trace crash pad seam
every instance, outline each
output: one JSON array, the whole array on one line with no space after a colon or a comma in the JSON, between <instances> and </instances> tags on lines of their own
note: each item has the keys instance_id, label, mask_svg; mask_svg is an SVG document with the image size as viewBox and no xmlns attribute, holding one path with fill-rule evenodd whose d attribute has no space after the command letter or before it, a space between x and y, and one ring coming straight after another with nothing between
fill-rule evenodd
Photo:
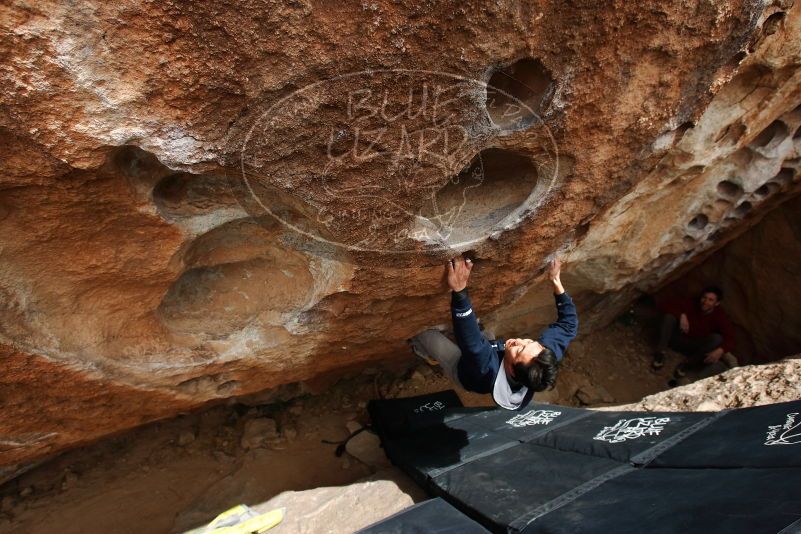
<instances>
[{"instance_id":1,"label":"crash pad seam","mask_svg":"<svg viewBox=\"0 0 801 534\"><path fill-rule=\"evenodd\" d=\"M730 411L726 410L714 414L678 432L674 435L646 450L630 458L630 463L636 467L640 468L644 468L657 457L694 434L698 431L706 427L710 424L720 419Z\"/></svg>"},{"instance_id":2,"label":"crash pad seam","mask_svg":"<svg viewBox=\"0 0 801 534\"><path fill-rule=\"evenodd\" d=\"M584 483L540 506L531 512L525 514L514 520L509 523L509 532L521 532L540 517L545 515L574 501L585 494L608 481L637 470L637 468L629 464L623 464Z\"/></svg>"},{"instance_id":3,"label":"crash pad seam","mask_svg":"<svg viewBox=\"0 0 801 534\"><path fill-rule=\"evenodd\" d=\"M580 414L574 417L553 425L553 426L548 425L533 435L524 440L522 439L515 439L508 443L499 446L493 449L480 453L454 465L433 470L428 473L428 476L432 481L441 475L485 457L518 445L529 443L552 431L586 418L596 413L589 410L589 412Z\"/></svg>"}]
</instances>

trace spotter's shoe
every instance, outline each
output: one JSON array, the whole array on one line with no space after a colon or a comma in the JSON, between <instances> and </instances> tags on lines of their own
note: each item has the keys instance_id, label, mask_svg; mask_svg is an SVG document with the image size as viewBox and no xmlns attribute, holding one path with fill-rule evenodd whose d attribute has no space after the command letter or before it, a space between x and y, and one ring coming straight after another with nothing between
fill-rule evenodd
<instances>
[{"instance_id":1,"label":"spotter's shoe","mask_svg":"<svg viewBox=\"0 0 801 534\"><path fill-rule=\"evenodd\" d=\"M682 363L677 366L674 372L674 377L677 378L681 378L686 376L687 372L687 368L686 364Z\"/></svg>"},{"instance_id":2,"label":"spotter's shoe","mask_svg":"<svg viewBox=\"0 0 801 534\"><path fill-rule=\"evenodd\" d=\"M735 355L729 352L725 352L721 358L721 360L725 365L731 369L740 365Z\"/></svg>"},{"instance_id":3,"label":"spotter's shoe","mask_svg":"<svg viewBox=\"0 0 801 534\"><path fill-rule=\"evenodd\" d=\"M664 365L665 359L665 354L661 351L655 351L653 354L653 358L651 366L652 366L652 369L657 370L661 369Z\"/></svg>"}]
</instances>

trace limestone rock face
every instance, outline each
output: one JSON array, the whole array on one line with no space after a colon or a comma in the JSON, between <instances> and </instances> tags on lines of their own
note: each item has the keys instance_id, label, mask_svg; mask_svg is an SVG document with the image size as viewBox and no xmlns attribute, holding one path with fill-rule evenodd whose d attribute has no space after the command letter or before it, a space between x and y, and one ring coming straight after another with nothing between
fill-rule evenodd
<instances>
[{"instance_id":1,"label":"limestone rock face","mask_svg":"<svg viewBox=\"0 0 801 534\"><path fill-rule=\"evenodd\" d=\"M448 300L441 283L442 258L469 249L477 260L472 283L474 301L498 334L530 330L552 318L550 304L537 293L548 258L559 249L570 253L565 281L580 303L586 326L598 325L639 290L655 286L677 268L720 246L798 188L801 11L790 2L742 0L573 5L562 2L319 3L95 2L13 2L2 7L0 139L0 352L4 415L0 424L0 465L10 469L91 439L213 401L319 377L338 369L406 354L405 340L428 326L446 321Z\"/></svg>"},{"instance_id":2,"label":"limestone rock face","mask_svg":"<svg viewBox=\"0 0 801 534\"><path fill-rule=\"evenodd\" d=\"M590 220L586 234L571 247L568 256L573 265L564 280L590 314L584 314L584 329L604 324L623 310L637 295L660 288L674 273L689 270L761 220L769 211L798 194L801 187L801 97L800 77L801 47L798 36L801 25L798 9L772 12L776 7L762 13L761 31L740 58L727 83L719 82L714 99L698 113L677 127L653 139L650 152L667 148L655 165L642 175L642 180L600 216ZM533 288L512 307L499 311L495 320L499 324L511 322L525 328L526 318L550 306L550 297L539 288ZM792 271L797 261L786 255L775 269ZM789 284L793 277L789 272L779 278Z\"/></svg>"},{"instance_id":3,"label":"limestone rock face","mask_svg":"<svg viewBox=\"0 0 801 534\"><path fill-rule=\"evenodd\" d=\"M413 505L415 500L421 501L427 498L422 491L403 479L403 475L393 469L384 471L373 477L344 487L326 487L309 490L284 492L266 502L254 506L254 510L264 513L279 508L285 508L285 519L272 530L278 534L287 533L307 534L320 533L355 532ZM351 512L359 509L359 513Z\"/></svg>"},{"instance_id":4,"label":"limestone rock face","mask_svg":"<svg viewBox=\"0 0 801 534\"><path fill-rule=\"evenodd\" d=\"M730 408L742 408L797 400L801 395L801 360L796 356L782 361L764 365L737 367L722 374L687 385L645 397L641 402L623 406L600 408L604 410L663 411L718 411Z\"/></svg>"}]
</instances>

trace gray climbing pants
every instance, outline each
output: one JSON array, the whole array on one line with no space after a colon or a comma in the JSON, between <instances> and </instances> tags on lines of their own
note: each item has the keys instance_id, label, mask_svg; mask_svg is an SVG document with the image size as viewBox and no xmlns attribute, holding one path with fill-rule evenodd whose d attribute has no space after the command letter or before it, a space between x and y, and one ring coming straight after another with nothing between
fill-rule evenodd
<instances>
[{"instance_id":1,"label":"gray climbing pants","mask_svg":"<svg viewBox=\"0 0 801 534\"><path fill-rule=\"evenodd\" d=\"M462 354L458 346L441 332L438 330L430 329L423 332L411 339L411 344L414 351L419 355L437 361L441 367L445 375L456 385L462 389L464 389L459 380L457 374L457 366Z\"/></svg>"}]
</instances>

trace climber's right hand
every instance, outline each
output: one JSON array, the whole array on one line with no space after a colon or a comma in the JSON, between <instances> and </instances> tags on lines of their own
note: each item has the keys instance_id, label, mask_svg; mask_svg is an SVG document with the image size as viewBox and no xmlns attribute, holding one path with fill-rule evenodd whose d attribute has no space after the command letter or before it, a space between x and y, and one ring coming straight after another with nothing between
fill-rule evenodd
<instances>
[{"instance_id":1,"label":"climber's right hand","mask_svg":"<svg viewBox=\"0 0 801 534\"><path fill-rule=\"evenodd\" d=\"M468 281L473 265L472 261L459 256L448 261L446 265L447 282L450 289L456 292L463 290L467 287Z\"/></svg>"}]
</instances>

